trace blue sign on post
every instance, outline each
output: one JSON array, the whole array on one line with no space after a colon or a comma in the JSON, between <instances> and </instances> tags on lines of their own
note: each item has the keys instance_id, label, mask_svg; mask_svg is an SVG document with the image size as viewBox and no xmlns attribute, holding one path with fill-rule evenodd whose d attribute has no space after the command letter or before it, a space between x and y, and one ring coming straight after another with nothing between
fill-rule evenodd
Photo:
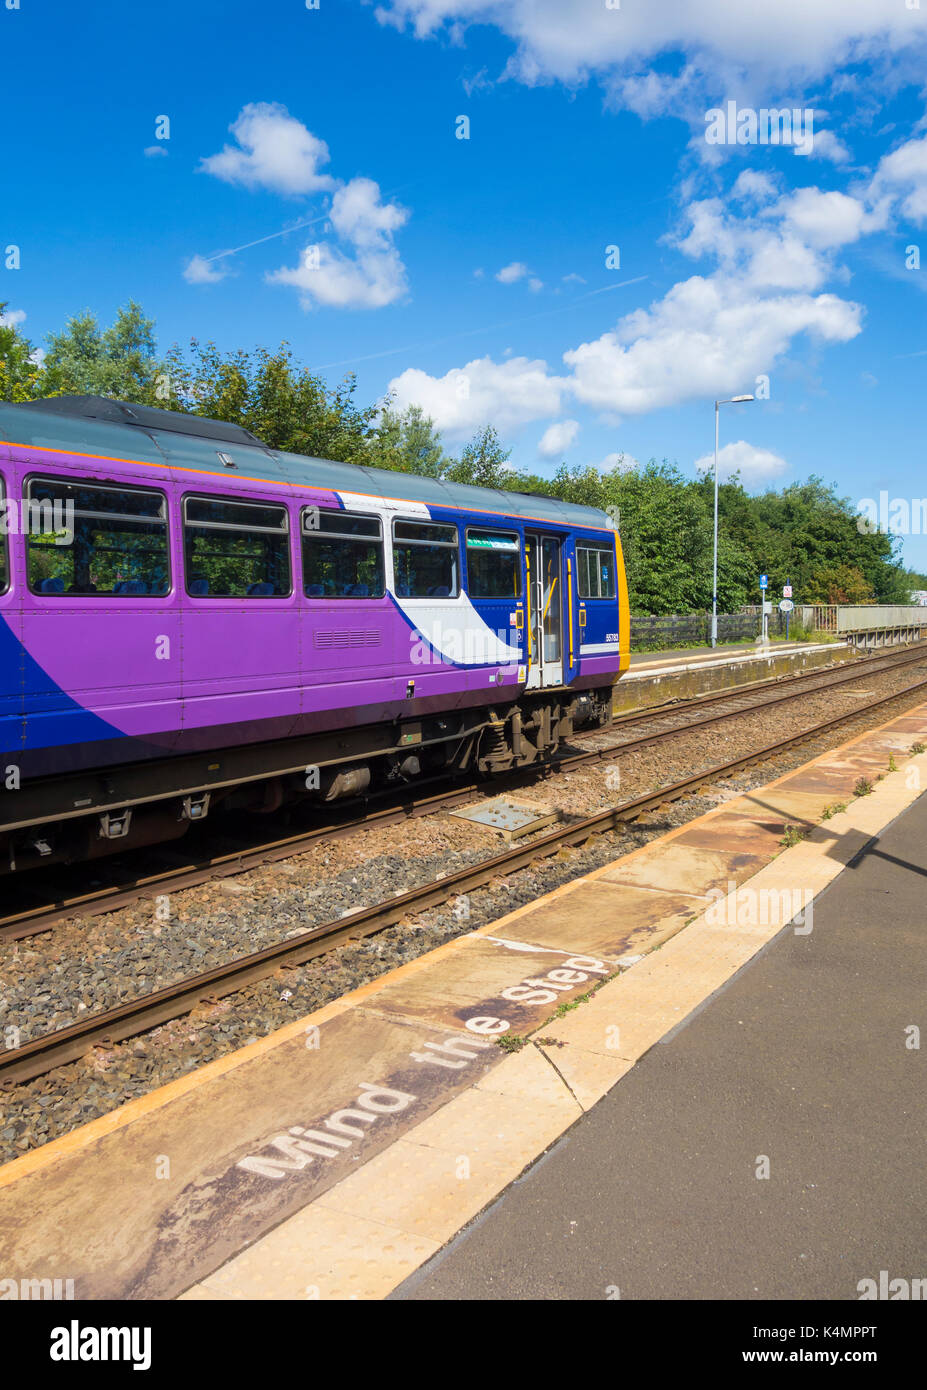
<instances>
[{"instance_id":1,"label":"blue sign on post","mask_svg":"<svg viewBox=\"0 0 927 1390\"><path fill-rule=\"evenodd\" d=\"M759 586L762 590L766 590L768 587L768 575L762 574L759 578Z\"/></svg>"}]
</instances>

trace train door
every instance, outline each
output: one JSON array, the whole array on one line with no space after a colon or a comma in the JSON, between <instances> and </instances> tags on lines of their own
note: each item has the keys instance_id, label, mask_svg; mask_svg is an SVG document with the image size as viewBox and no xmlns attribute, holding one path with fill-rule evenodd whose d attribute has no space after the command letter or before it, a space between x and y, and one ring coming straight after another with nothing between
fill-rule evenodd
<instances>
[{"instance_id":1,"label":"train door","mask_svg":"<svg viewBox=\"0 0 927 1390\"><path fill-rule=\"evenodd\" d=\"M562 636L562 615L563 601L561 575L561 544L556 537L526 532L526 562L529 608L529 654L530 666L527 682L528 689L562 685L563 681Z\"/></svg>"}]
</instances>

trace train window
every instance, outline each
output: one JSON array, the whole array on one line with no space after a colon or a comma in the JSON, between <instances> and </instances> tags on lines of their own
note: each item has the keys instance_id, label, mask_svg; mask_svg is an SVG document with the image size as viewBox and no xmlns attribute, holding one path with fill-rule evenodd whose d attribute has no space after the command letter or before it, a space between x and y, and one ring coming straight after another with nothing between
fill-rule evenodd
<instances>
[{"instance_id":1,"label":"train window","mask_svg":"<svg viewBox=\"0 0 927 1390\"><path fill-rule=\"evenodd\" d=\"M457 528L453 525L395 520L393 524L393 565L397 597L456 597L459 592L459 544Z\"/></svg>"},{"instance_id":2,"label":"train window","mask_svg":"<svg viewBox=\"0 0 927 1390\"><path fill-rule=\"evenodd\" d=\"M468 583L470 598L518 598L521 593L521 567L519 536L515 533L468 528L466 535Z\"/></svg>"},{"instance_id":3,"label":"train window","mask_svg":"<svg viewBox=\"0 0 927 1390\"><path fill-rule=\"evenodd\" d=\"M379 518L309 507L302 512L302 549L304 590L307 596L321 598L381 598L385 594L382 528Z\"/></svg>"},{"instance_id":4,"label":"train window","mask_svg":"<svg viewBox=\"0 0 927 1390\"><path fill-rule=\"evenodd\" d=\"M234 501L216 497L189 496L184 499L184 543L187 592L194 596L230 598L281 597L291 593L288 513L285 507L270 504Z\"/></svg>"},{"instance_id":5,"label":"train window","mask_svg":"<svg viewBox=\"0 0 927 1390\"><path fill-rule=\"evenodd\" d=\"M5 592L9 584L8 537L11 528L10 524L11 520L6 502L6 492L5 481L0 475L0 507L3 515L2 542L0 546L0 592Z\"/></svg>"},{"instance_id":6,"label":"train window","mask_svg":"<svg viewBox=\"0 0 927 1390\"><path fill-rule=\"evenodd\" d=\"M601 598L614 599L616 595L615 580L616 561L614 549L577 546L578 591L581 598Z\"/></svg>"},{"instance_id":7,"label":"train window","mask_svg":"<svg viewBox=\"0 0 927 1390\"><path fill-rule=\"evenodd\" d=\"M166 595L170 588L166 497L160 492L92 485L60 479L31 478L28 485L21 524L27 538L27 571L30 590L41 595L134 597Z\"/></svg>"}]
</instances>

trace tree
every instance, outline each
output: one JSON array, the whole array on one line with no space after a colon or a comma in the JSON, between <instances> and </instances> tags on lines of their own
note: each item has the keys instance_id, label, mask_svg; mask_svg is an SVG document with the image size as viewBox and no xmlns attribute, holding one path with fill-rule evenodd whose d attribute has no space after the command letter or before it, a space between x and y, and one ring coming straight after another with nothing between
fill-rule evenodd
<instances>
[{"instance_id":1,"label":"tree","mask_svg":"<svg viewBox=\"0 0 927 1390\"><path fill-rule=\"evenodd\" d=\"M225 355L213 344L192 340L186 357L176 344L167 355L165 369L170 393L168 399L160 402L163 406L241 425L275 449L353 463L373 463L371 444L377 405L361 407L355 403L356 379L350 374L334 387L295 362L288 344L284 343L273 353L259 347L252 355L240 350Z\"/></svg>"},{"instance_id":2,"label":"tree","mask_svg":"<svg viewBox=\"0 0 927 1390\"><path fill-rule=\"evenodd\" d=\"M802 596L805 602L831 604L856 604L870 602L873 597L873 590L857 567L846 564L840 564L815 571L805 581Z\"/></svg>"},{"instance_id":3,"label":"tree","mask_svg":"<svg viewBox=\"0 0 927 1390\"><path fill-rule=\"evenodd\" d=\"M401 412L395 412L388 403L383 409L375 432L371 441L372 462L379 467L434 477L443 476L451 462L444 453L440 432L435 429L433 420L417 405L411 405Z\"/></svg>"},{"instance_id":4,"label":"tree","mask_svg":"<svg viewBox=\"0 0 927 1390\"><path fill-rule=\"evenodd\" d=\"M0 301L0 400L19 402L32 399L40 393L41 364L34 360L33 345L19 331L15 319L6 317L7 303Z\"/></svg>"},{"instance_id":5,"label":"tree","mask_svg":"<svg viewBox=\"0 0 927 1390\"><path fill-rule=\"evenodd\" d=\"M446 476L452 481L490 487L505 487L510 485L511 477L506 464L512 451L503 449L496 429L490 425L486 425L474 435L473 439L465 446L459 461L451 465Z\"/></svg>"},{"instance_id":6,"label":"tree","mask_svg":"<svg viewBox=\"0 0 927 1390\"><path fill-rule=\"evenodd\" d=\"M616 469L605 475L606 503L620 508L622 539L633 611L657 614L679 612L703 611L711 605L711 519L696 486L686 481L673 464L652 460L644 467L630 472Z\"/></svg>"},{"instance_id":7,"label":"tree","mask_svg":"<svg viewBox=\"0 0 927 1390\"><path fill-rule=\"evenodd\" d=\"M95 316L88 310L73 317L62 333L48 335L49 347L43 364L42 395L82 394L99 395L136 403L154 405L164 404L159 395L164 373L163 363L158 359L154 321L147 317L136 302L130 301L124 308L120 308L112 325L102 331Z\"/></svg>"}]
</instances>

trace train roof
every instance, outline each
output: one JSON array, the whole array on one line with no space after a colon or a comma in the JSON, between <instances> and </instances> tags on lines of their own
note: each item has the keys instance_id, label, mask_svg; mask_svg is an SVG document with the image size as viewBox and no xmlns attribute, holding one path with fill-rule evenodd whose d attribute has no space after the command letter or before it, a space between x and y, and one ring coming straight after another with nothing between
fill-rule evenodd
<instances>
[{"instance_id":1,"label":"train roof","mask_svg":"<svg viewBox=\"0 0 927 1390\"><path fill-rule=\"evenodd\" d=\"M0 403L0 441L73 453L164 464L229 477L228 468L233 465L237 476L418 502L457 509L498 513L529 519L597 529L612 529L613 524L602 510L540 495L449 482L441 479L304 456L272 449L251 432L239 426L188 414L91 396L65 396L14 404Z\"/></svg>"}]
</instances>

